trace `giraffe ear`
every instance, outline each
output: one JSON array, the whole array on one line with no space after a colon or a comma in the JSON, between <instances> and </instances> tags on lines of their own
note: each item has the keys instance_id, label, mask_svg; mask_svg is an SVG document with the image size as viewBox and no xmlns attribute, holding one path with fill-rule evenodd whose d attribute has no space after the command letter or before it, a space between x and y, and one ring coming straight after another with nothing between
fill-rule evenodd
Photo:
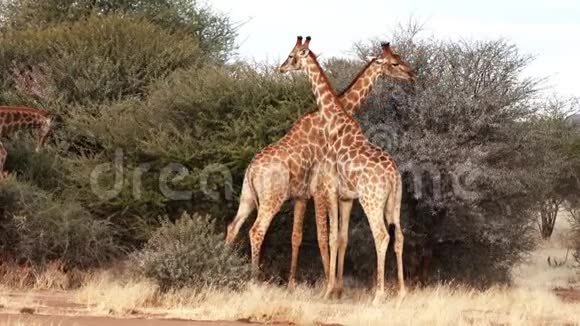
<instances>
[{"instance_id":1,"label":"giraffe ear","mask_svg":"<svg viewBox=\"0 0 580 326\"><path fill-rule=\"evenodd\" d=\"M308 55L309 51L309 49L305 48L301 49L299 52L299 56L304 57L306 57Z\"/></svg>"},{"instance_id":2,"label":"giraffe ear","mask_svg":"<svg viewBox=\"0 0 580 326\"><path fill-rule=\"evenodd\" d=\"M377 59L377 56L366 56L367 61L369 61L369 62L374 60Z\"/></svg>"}]
</instances>

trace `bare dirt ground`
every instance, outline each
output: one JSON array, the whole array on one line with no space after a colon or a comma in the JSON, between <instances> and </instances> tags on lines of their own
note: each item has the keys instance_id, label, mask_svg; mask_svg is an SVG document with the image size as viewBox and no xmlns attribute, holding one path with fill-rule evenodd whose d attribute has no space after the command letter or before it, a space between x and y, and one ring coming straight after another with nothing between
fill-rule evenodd
<instances>
[{"instance_id":1,"label":"bare dirt ground","mask_svg":"<svg viewBox=\"0 0 580 326\"><path fill-rule=\"evenodd\" d=\"M202 326L226 326L245 325L244 323L238 322L216 321L195 321L181 320L159 319L118 318L86 316L65 316L43 315L26 315L0 314L0 325L42 325L75 326L99 326L103 325L112 326L177 326L185 325Z\"/></svg>"},{"instance_id":2,"label":"bare dirt ground","mask_svg":"<svg viewBox=\"0 0 580 326\"><path fill-rule=\"evenodd\" d=\"M112 316L103 316L101 312L96 312L89 306L77 303L73 292L59 291L30 291L26 292L2 291L0 297L3 303L0 310L0 325L38 325L79 326L84 325L91 326L95 325L128 326L138 325L143 326L151 325L162 326L178 326L183 325L206 326L227 326L246 325L249 323L237 321L199 321L169 318L163 314L154 314L133 310L121 312L109 311Z\"/></svg>"}]
</instances>

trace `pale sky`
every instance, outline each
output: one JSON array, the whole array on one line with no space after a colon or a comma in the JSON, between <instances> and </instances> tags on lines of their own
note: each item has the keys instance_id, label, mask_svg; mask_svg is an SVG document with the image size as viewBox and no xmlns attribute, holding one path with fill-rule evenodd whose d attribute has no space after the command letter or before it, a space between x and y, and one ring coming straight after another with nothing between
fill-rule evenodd
<instances>
[{"instance_id":1,"label":"pale sky","mask_svg":"<svg viewBox=\"0 0 580 326\"><path fill-rule=\"evenodd\" d=\"M239 53L244 58L277 63L288 55L297 35L312 35L312 48L324 56L350 57L353 42L377 37L386 38L397 24L405 23L412 17L424 24L423 36L433 36L443 39L489 39L504 38L516 44L523 52L535 55L536 59L524 74L536 77L549 77L546 87L552 87L552 91L562 95L580 97L580 82L576 79L580 72L580 0L486 0L482 1L434 0L358 0L354 1L310 0L281 1L277 0L207 0L213 8L229 15L235 21L244 22L239 31Z\"/></svg>"}]
</instances>

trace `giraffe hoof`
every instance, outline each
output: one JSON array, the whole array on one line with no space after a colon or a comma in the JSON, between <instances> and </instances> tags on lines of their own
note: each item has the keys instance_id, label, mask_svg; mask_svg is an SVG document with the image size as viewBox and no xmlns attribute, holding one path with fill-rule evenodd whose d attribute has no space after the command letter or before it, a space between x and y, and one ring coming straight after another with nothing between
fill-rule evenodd
<instances>
[{"instance_id":1,"label":"giraffe hoof","mask_svg":"<svg viewBox=\"0 0 580 326\"><path fill-rule=\"evenodd\" d=\"M381 304L385 296L385 294L383 293L376 293L372 303L372 305L377 305Z\"/></svg>"},{"instance_id":2,"label":"giraffe hoof","mask_svg":"<svg viewBox=\"0 0 580 326\"><path fill-rule=\"evenodd\" d=\"M324 293L323 298L324 300L328 300L332 299L333 291L332 287L331 289L327 289Z\"/></svg>"},{"instance_id":3,"label":"giraffe hoof","mask_svg":"<svg viewBox=\"0 0 580 326\"><path fill-rule=\"evenodd\" d=\"M401 299L401 300L406 297L407 293L407 292L406 288L402 288L402 290L401 288L398 294L399 299Z\"/></svg>"},{"instance_id":4,"label":"giraffe hoof","mask_svg":"<svg viewBox=\"0 0 580 326\"><path fill-rule=\"evenodd\" d=\"M337 299L341 299L343 294L343 290L345 290L341 287L342 288L336 288L333 290L334 294L334 295Z\"/></svg>"},{"instance_id":5,"label":"giraffe hoof","mask_svg":"<svg viewBox=\"0 0 580 326\"><path fill-rule=\"evenodd\" d=\"M326 300L336 299L340 299L342 296L343 289L341 288L330 288L332 289L327 289L324 293L324 294L323 298Z\"/></svg>"},{"instance_id":6,"label":"giraffe hoof","mask_svg":"<svg viewBox=\"0 0 580 326\"><path fill-rule=\"evenodd\" d=\"M255 282L260 282L261 277L259 276L261 276L259 271L253 271L251 275L252 280Z\"/></svg>"}]
</instances>

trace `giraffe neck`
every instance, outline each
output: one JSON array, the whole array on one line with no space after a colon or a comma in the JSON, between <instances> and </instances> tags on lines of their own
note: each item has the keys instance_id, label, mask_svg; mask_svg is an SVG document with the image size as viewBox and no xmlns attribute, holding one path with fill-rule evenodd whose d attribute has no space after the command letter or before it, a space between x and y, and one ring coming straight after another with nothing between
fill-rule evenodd
<instances>
[{"instance_id":1,"label":"giraffe neck","mask_svg":"<svg viewBox=\"0 0 580 326\"><path fill-rule=\"evenodd\" d=\"M9 131L26 128L40 128L47 122L47 113L41 110L29 108L11 107L0 107L0 127L4 132Z\"/></svg>"},{"instance_id":2,"label":"giraffe neck","mask_svg":"<svg viewBox=\"0 0 580 326\"><path fill-rule=\"evenodd\" d=\"M317 105L322 116L327 120L329 120L336 116L347 115L346 111L343 109L342 105L339 101L335 92L330 83L328 78L322 69L315 56L311 51L306 60L306 72L312 88L312 91L316 99Z\"/></svg>"},{"instance_id":3,"label":"giraffe neck","mask_svg":"<svg viewBox=\"0 0 580 326\"><path fill-rule=\"evenodd\" d=\"M367 98L376 81L381 74L381 69L374 64L374 60L371 60L360 72L346 89L338 96L341 102L345 111L351 116L356 114L360 110L362 102Z\"/></svg>"}]
</instances>

